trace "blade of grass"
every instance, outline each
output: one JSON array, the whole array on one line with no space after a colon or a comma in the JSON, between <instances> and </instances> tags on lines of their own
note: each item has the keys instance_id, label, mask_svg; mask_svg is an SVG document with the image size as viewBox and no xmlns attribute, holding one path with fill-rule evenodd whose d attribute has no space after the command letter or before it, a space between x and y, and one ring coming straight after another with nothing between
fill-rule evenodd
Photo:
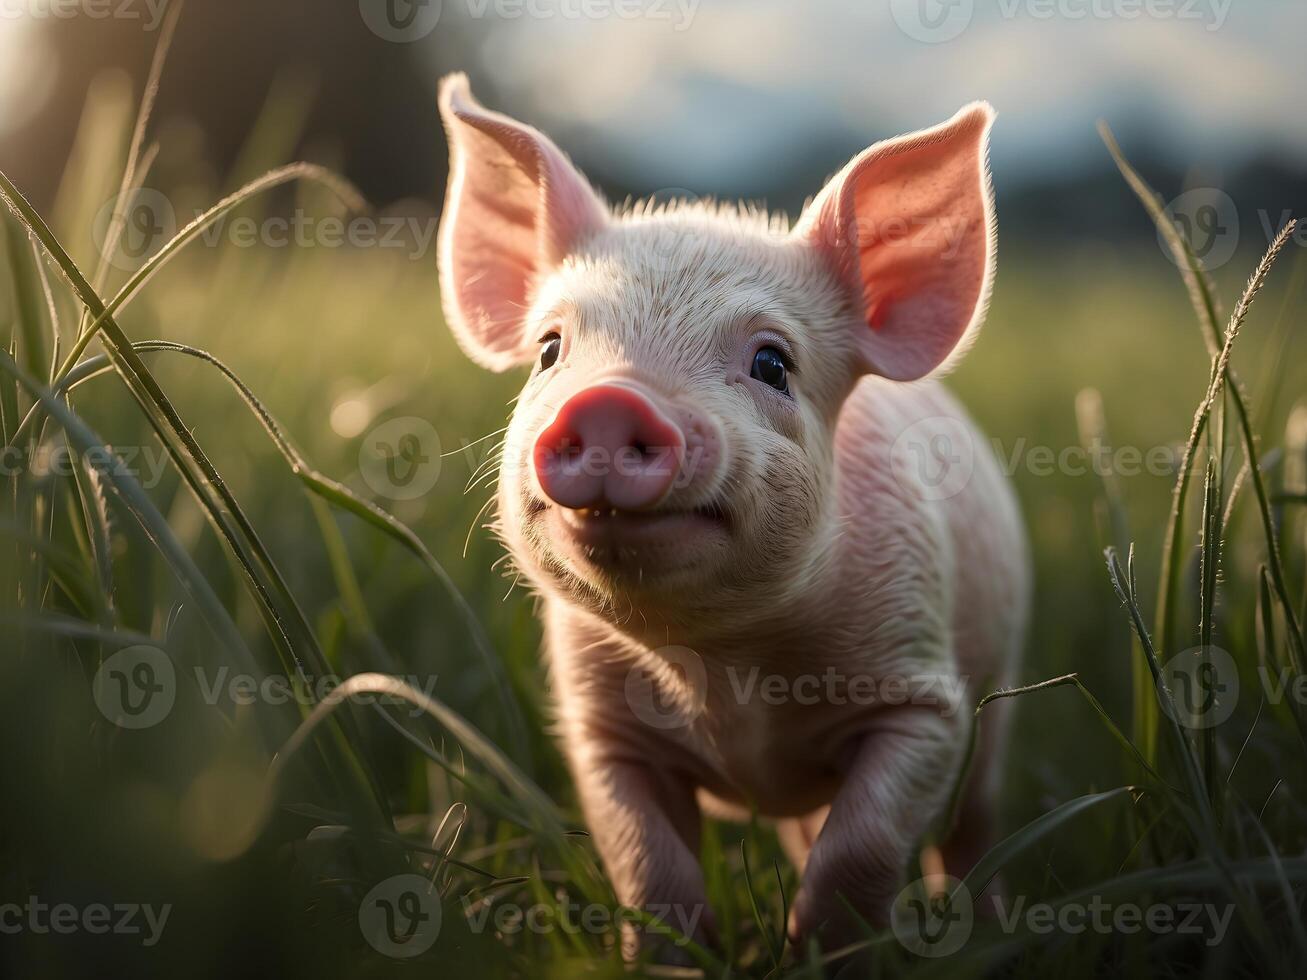
<instances>
[{"instance_id":1,"label":"blade of grass","mask_svg":"<svg viewBox=\"0 0 1307 980\"><path fill-rule=\"evenodd\" d=\"M516 764L469 722L442 702L414 688L400 678L369 672L352 676L335 688L318 704L277 754L268 770L265 802L271 807L290 761L300 752L315 729L352 697L365 694L381 694L408 702L433 719L489 771L510 794L515 805L499 807L515 822L546 840L567 871L570 880L594 901L601 900L600 892L611 898L611 891L602 882L597 867L571 843L576 835L563 829L561 818L553 802ZM387 714L396 729L421 751L438 761L441 757ZM437 762L466 784L471 780L442 761Z\"/></svg>"},{"instance_id":2,"label":"blade of grass","mask_svg":"<svg viewBox=\"0 0 1307 980\"><path fill-rule=\"evenodd\" d=\"M1142 178L1127 160L1106 122L1100 120L1098 128L1102 139L1123 176L1141 202L1166 242L1178 267L1200 324L1209 355L1215 360L1219 352L1218 307L1214 292L1199 259L1166 213L1162 199ZM1186 451L1175 485L1164 541L1161 576L1159 581L1155 625L1157 648L1165 653L1173 635L1176 596L1181 568L1180 549L1185 502L1192 469L1192 454ZM1147 705L1147 717L1137 720L1144 724L1150 736L1145 745L1145 756L1154 758L1157 723L1155 698L1147 697L1136 704ZM1191 434L1191 442L1195 445L1202 433L1201 429ZM1204 416L1200 427L1205 428L1207 420Z\"/></svg>"},{"instance_id":3,"label":"blade of grass","mask_svg":"<svg viewBox=\"0 0 1307 980\"><path fill-rule=\"evenodd\" d=\"M1147 666L1141 646L1132 631L1126 630L1130 639L1132 674L1132 729L1134 738L1144 749L1138 750L1133 743L1130 747L1147 763L1153 758L1157 728L1157 707ZM1101 395L1096 389L1087 388L1078 393L1075 403L1078 428L1082 444L1087 451L1092 453L1095 445L1109 445L1106 417ZM1101 468L1100 475L1106 518L1108 540L1102 546L1113 545L1119 548L1126 547L1130 537L1125 504L1118 479L1110 468Z\"/></svg>"},{"instance_id":4,"label":"blade of grass","mask_svg":"<svg viewBox=\"0 0 1307 980\"><path fill-rule=\"evenodd\" d=\"M11 437L11 433L16 433L19 423L19 402L18 395L21 387L17 381L0 385L0 429L6 449L5 459L12 458L8 447L16 444L16 440ZM16 338L11 338L8 350L11 357L17 359Z\"/></svg>"},{"instance_id":5,"label":"blade of grass","mask_svg":"<svg viewBox=\"0 0 1307 980\"><path fill-rule=\"evenodd\" d=\"M1230 320L1220 352L1214 361L1206 395L1198 407L1185 449L1174 496L1164 555L1164 565L1176 567L1163 575L1164 583L1178 573L1177 549L1185 491L1198 446L1214 406L1224 390L1226 381L1231 375L1229 363L1233 347L1254 300L1264 284L1276 259L1291 239L1297 223L1289 223L1277 236L1253 273ZM1263 518L1263 527L1269 554L1268 566L1277 595L1285 611L1290 644L1296 671L1301 675L1303 666L1302 638L1287 590L1279 557L1278 544L1256 455L1256 449L1246 410L1238 413L1245 440L1245 454L1249 462L1249 472ZM1168 612L1159 608L1159 621L1165 621ZM1242 406L1242 398L1237 398L1234 403ZM1159 588L1169 589L1165 584Z\"/></svg>"},{"instance_id":6,"label":"blade of grass","mask_svg":"<svg viewBox=\"0 0 1307 980\"><path fill-rule=\"evenodd\" d=\"M1223 362L1221 368L1228 387L1260 511L1270 559L1269 566L1278 597L1289 617L1290 644L1295 656L1296 669L1301 673L1307 656L1304 651L1304 639L1288 595L1266 492L1258 465L1255 436L1240 384L1229 365L1228 355L1220 358L1221 344L1216 303L1211 285L1196 255L1167 216L1160 197L1129 164L1107 125L1100 122L1099 131L1116 163L1170 247L1186 283L1210 353ZM1178 545L1185 492L1190 469L1183 466L1176 487L1163 556L1163 576L1159 586L1157 625L1159 649L1165 651L1173 627L1175 586L1179 576ZM1276 237L1246 289L1226 331L1227 340L1237 321L1241 323L1271 264L1298 227L1298 221L1290 220Z\"/></svg>"},{"instance_id":7,"label":"blade of grass","mask_svg":"<svg viewBox=\"0 0 1307 980\"><path fill-rule=\"evenodd\" d=\"M49 613L33 615L0 615L0 623L7 629L29 629L46 631L73 639L90 639L112 647L124 647L136 645L145 645L168 651L165 641L149 635L119 627L109 629L97 626L76 618Z\"/></svg>"},{"instance_id":8,"label":"blade of grass","mask_svg":"<svg viewBox=\"0 0 1307 980\"><path fill-rule=\"evenodd\" d=\"M949 804L944 811L947 816L938 835L939 839L946 839L956 822L960 800L977 743L979 719L984 709L995 701L1065 686L1074 687L1088 703L1107 730L1149 777L1170 794L1179 794L1180 790L1170 785L1144 757L1139 749L1120 729L1099 701L1080 680L1077 674L1068 674L1037 683L993 692L980 700L974 712L974 720L962 763L952 791Z\"/></svg>"},{"instance_id":9,"label":"blade of grass","mask_svg":"<svg viewBox=\"0 0 1307 980\"><path fill-rule=\"evenodd\" d=\"M366 206L360 194L346 181L322 167L306 163L295 163L271 172L241 188L198 216L144 263L108 304L87 304L93 318L90 326L83 330L63 360L54 380L59 381L70 372L91 342L157 273L189 243L194 240L206 229L252 197L287 183L298 180L317 182L332 190L343 203L352 210L360 210ZM21 194L1 173L0 188L16 201L21 200ZM11 443L16 442L34 422L33 413L29 412ZM35 215L28 205L20 214L24 221ZM81 293L74 282L74 292Z\"/></svg>"},{"instance_id":10,"label":"blade of grass","mask_svg":"<svg viewBox=\"0 0 1307 980\"><path fill-rule=\"evenodd\" d=\"M112 622L114 586L110 533L111 521L102 478L97 470L84 459L78 459L72 471L77 500L82 517L85 535L102 603L101 617L103 626Z\"/></svg>"},{"instance_id":11,"label":"blade of grass","mask_svg":"<svg viewBox=\"0 0 1307 980\"><path fill-rule=\"evenodd\" d=\"M1300 965L1307 960L1307 928L1299 912L1298 901L1288 877L1282 860L1273 841L1260 820L1254 818L1251 822L1257 831L1276 874L1276 881L1286 908L1289 912L1288 916L1290 928L1296 947L1296 962Z\"/></svg>"},{"instance_id":12,"label":"blade of grass","mask_svg":"<svg viewBox=\"0 0 1307 980\"><path fill-rule=\"evenodd\" d=\"M294 665L295 674L306 673L285 625L274 604L258 565L270 563L256 534L222 480L106 308L49 229L4 174L0 172L0 197L33 232L109 338L109 357L158 434L166 450L196 498L231 549L247 577L270 632L288 665ZM254 551L262 554L257 562L231 521L239 522ZM324 661L314 665L319 676L327 676Z\"/></svg>"},{"instance_id":13,"label":"blade of grass","mask_svg":"<svg viewBox=\"0 0 1307 980\"><path fill-rule=\"evenodd\" d=\"M53 377L56 382L69 373L90 344L105 326L105 322L127 305L152 278L188 244L219 220L254 196L295 180L319 183L328 188L351 210L362 210L366 204L359 192L349 183L326 169L313 164L295 163L268 173L225 198L196 218L146 261L78 337ZM9 444L15 443L36 421L37 411L29 411Z\"/></svg>"},{"instance_id":14,"label":"blade of grass","mask_svg":"<svg viewBox=\"0 0 1307 980\"><path fill-rule=\"evenodd\" d=\"M1135 787L1123 786L1106 791L1079 797L1061 804L1030 822L1001 841L987 852L968 873L962 883L975 896L981 894L998 873L1014 859L1081 814L1110 801L1139 792Z\"/></svg>"},{"instance_id":15,"label":"blade of grass","mask_svg":"<svg viewBox=\"0 0 1307 980\"><path fill-rule=\"evenodd\" d=\"M112 457L103 441L47 389L20 368L8 354L0 352L0 369L14 378L35 398L42 400L50 413L81 456L91 461L101 461L99 468L107 483L158 549L194 602L224 648L240 660L242 669L256 673L255 660L234 623L205 578L176 539L166 521L137 482L124 467L111 465Z\"/></svg>"},{"instance_id":16,"label":"blade of grass","mask_svg":"<svg viewBox=\"0 0 1307 980\"><path fill-rule=\"evenodd\" d=\"M44 376L52 377L59 357L61 336L60 319L56 302L38 243L29 237L29 244L32 252L33 264L41 290L41 296L44 302L50 334L51 347L50 362L48 368L49 374Z\"/></svg>"},{"instance_id":17,"label":"blade of grass","mask_svg":"<svg viewBox=\"0 0 1307 980\"><path fill-rule=\"evenodd\" d=\"M1220 349L1217 303L1214 292L1199 259L1166 212L1162 199L1142 178L1127 160L1110 129L1104 121L1099 121L1100 135L1122 175L1141 202L1167 244L1178 267L1202 329L1202 334L1210 356L1215 360ZM1180 556L1184 512L1189 480L1192 474L1193 455L1187 447L1176 482L1164 540L1161 575L1159 579L1155 625L1157 648L1166 654L1174 632L1175 598L1183 563ZM1155 698L1146 698L1149 715L1144 721L1152 737L1145 746L1145 755L1154 759L1157 720ZM1191 433L1190 444L1195 447L1207 424L1206 415Z\"/></svg>"},{"instance_id":18,"label":"blade of grass","mask_svg":"<svg viewBox=\"0 0 1307 980\"><path fill-rule=\"evenodd\" d=\"M127 211L122 206L137 185L138 173L142 174L148 171L148 165L141 166L145 136L159 89L161 77L185 0L177 0L167 11L154 52L141 99L116 202L121 206L115 207L106 231L105 240L92 282L97 293L104 291L110 266L108 258L116 252L126 225Z\"/></svg>"},{"instance_id":19,"label":"blade of grass","mask_svg":"<svg viewBox=\"0 0 1307 980\"><path fill-rule=\"evenodd\" d=\"M47 536L34 530L27 525L6 519L0 521L0 534L17 544L31 549L32 554L39 556L42 563L74 605L77 611L88 620L103 621L97 614L98 604L94 581L85 574L86 566L78 561L78 556L57 545Z\"/></svg>"},{"instance_id":20,"label":"blade of grass","mask_svg":"<svg viewBox=\"0 0 1307 980\"><path fill-rule=\"evenodd\" d=\"M1170 710L1163 713L1167 715L1174 750L1183 770L1195 811L1199 817L1200 840L1214 857L1221 854L1215 820L1199 766L1188 739L1178 721L1181 716L1161 669L1157 654L1138 605L1133 574L1133 548L1128 558L1129 572L1121 568L1114 548L1108 548L1105 555L1112 584L1119 598L1127 607L1131 621L1145 652L1155 688Z\"/></svg>"},{"instance_id":21,"label":"blade of grass","mask_svg":"<svg viewBox=\"0 0 1307 980\"><path fill-rule=\"evenodd\" d=\"M1163 199L1142 177L1128 161L1106 122L1101 120L1098 124L1099 133L1122 175L1141 202L1171 250L1203 330L1203 336L1210 356L1216 357L1220 349L1219 305L1202 263L1176 225L1166 213Z\"/></svg>"},{"instance_id":22,"label":"blade of grass","mask_svg":"<svg viewBox=\"0 0 1307 980\"><path fill-rule=\"evenodd\" d=\"M527 764L531 757L526 740L526 724L520 707L512 696L510 682L501 660L496 655L475 613L444 567L408 527L370 501L360 497L348 488L315 470L293 444L280 424L247 385L224 363L209 353L186 345L164 341L135 342L132 347L139 352L168 351L199 359L214 367L233 387L257 419L291 470L313 494L362 520L401 545L423 564L451 598L465 622L503 708L515 757ZM68 390L108 369L107 358L99 357L82 362L61 383L63 390ZM354 599L353 605L361 605L353 589L347 588L347 598Z\"/></svg>"},{"instance_id":23,"label":"blade of grass","mask_svg":"<svg viewBox=\"0 0 1307 980\"><path fill-rule=\"evenodd\" d=\"M1134 578L1134 550L1129 555L1126 571L1122 571L1114 550L1107 549L1107 567L1117 594L1128 608L1134 628L1147 656L1155 687L1170 709L1165 712L1170 724L1173 745L1189 785L1197 820L1193 825L1200 843L1222 876L1226 888L1236 900L1240 917L1255 931L1257 940L1265 946L1266 938L1257 927L1256 912L1249 912L1248 897L1240 882L1235 879L1218 836L1216 817L1191 745L1179 724L1180 714L1157 659L1157 652L1148 634L1137 600L1136 582Z\"/></svg>"},{"instance_id":24,"label":"blade of grass","mask_svg":"<svg viewBox=\"0 0 1307 980\"><path fill-rule=\"evenodd\" d=\"M39 276L32 258L30 236L17 217L4 221L18 330L18 336L21 340L21 362L32 377L45 380L49 365L49 350L46 344L48 326L45 322L45 306L39 291Z\"/></svg>"},{"instance_id":25,"label":"blade of grass","mask_svg":"<svg viewBox=\"0 0 1307 980\"><path fill-rule=\"evenodd\" d=\"M301 608L238 502L104 304L40 216L6 176L0 172L0 198L33 233L105 334L110 360L142 410L199 505L227 545L242 572L289 675L304 682L309 672L321 677L330 675L327 662ZM347 772L357 784L353 791L367 803L356 803L362 813L369 810L388 815L388 806L374 767L358 754L363 746L353 715L347 713L340 718L331 746L344 763L330 772ZM283 619L283 611L291 617L303 644L304 654L312 669L308 671ZM273 598L274 591L280 601L280 608Z\"/></svg>"},{"instance_id":26,"label":"blade of grass","mask_svg":"<svg viewBox=\"0 0 1307 980\"><path fill-rule=\"evenodd\" d=\"M1200 610L1199 627L1201 664L1210 664L1210 653L1214 636L1213 620L1220 562L1221 538L1221 512L1220 467L1215 459L1209 457L1204 488L1200 558ZM1219 781L1215 770L1216 762L1215 726L1207 726L1202 730L1201 739L1204 779L1214 806L1219 798Z\"/></svg>"},{"instance_id":27,"label":"blade of grass","mask_svg":"<svg viewBox=\"0 0 1307 980\"><path fill-rule=\"evenodd\" d=\"M1093 903L1115 904L1126 900L1159 893L1190 897L1222 886L1227 873L1200 859L1175 865L1148 868L1100 881L1083 888L1046 900L1055 912L1065 907L1083 908ZM1047 944L1050 939L1041 932L1003 932L1000 938L985 943L985 938L999 928L998 923L987 928L977 917L977 934L968 943L966 949L940 961L933 970L914 971L914 976L970 976L967 967L976 959L997 962L1034 943ZM1284 880L1301 885L1307 883L1307 858L1273 859L1262 858L1234 862L1228 870L1251 888L1276 887ZM875 945L894 941L891 935L883 939ZM1006 971L992 971L1005 976ZM992 975L988 972L974 975Z\"/></svg>"},{"instance_id":28,"label":"blade of grass","mask_svg":"<svg viewBox=\"0 0 1307 980\"><path fill-rule=\"evenodd\" d=\"M740 850L744 873L745 886L754 920L760 934L774 970L779 969L779 958L780 952L774 947L772 931L764 919L755 891L748 857L747 838L740 841Z\"/></svg>"},{"instance_id":29,"label":"blade of grass","mask_svg":"<svg viewBox=\"0 0 1307 980\"><path fill-rule=\"evenodd\" d=\"M1260 664L1268 669L1283 665L1283 658L1279 655L1276 641L1274 604L1268 570L1264 564L1258 568L1258 600L1257 637Z\"/></svg>"},{"instance_id":30,"label":"blade of grass","mask_svg":"<svg viewBox=\"0 0 1307 980\"><path fill-rule=\"evenodd\" d=\"M1268 552L1267 567L1285 615L1289 646L1297 673L1301 676L1307 664L1307 652L1304 648L1304 638L1293 603L1289 595L1280 554L1278 539L1260 466L1257 459L1255 440L1247 411L1241 408L1238 413L1240 430L1243 435L1251 482L1257 501ZM1271 268L1298 228L1300 221L1290 221L1278 234L1250 279L1238 306L1232 315L1219 365L1228 377L1229 352L1253 301L1265 282ZM1234 403L1242 407L1243 401L1240 396ZM1230 391L1237 391L1237 384Z\"/></svg>"},{"instance_id":31,"label":"blade of grass","mask_svg":"<svg viewBox=\"0 0 1307 980\"><path fill-rule=\"evenodd\" d=\"M508 757L466 720L442 703L396 677L375 673L353 675L336 687L317 705L276 755L268 773L269 786L277 787L288 764L302 748L313 732L343 704L356 695L386 695L406 701L431 716L526 805L535 829L561 845L564 840L563 827L558 821L553 803Z\"/></svg>"}]
</instances>

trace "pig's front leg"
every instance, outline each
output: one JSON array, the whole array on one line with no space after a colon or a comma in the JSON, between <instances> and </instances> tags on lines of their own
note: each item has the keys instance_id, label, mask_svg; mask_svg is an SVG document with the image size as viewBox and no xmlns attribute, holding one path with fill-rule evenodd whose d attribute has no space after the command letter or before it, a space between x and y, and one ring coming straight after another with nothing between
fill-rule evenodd
<instances>
[{"instance_id":1,"label":"pig's front leg","mask_svg":"<svg viewBox=\"0 0 1307 980\"><path fill-rule=\"evenodd\" d=\"M572 753L573 770L585 819L620 903L647 913L701 944L714 942L714 923L707 903L702 872L697 859L700 817L693 786L680 775L605 753L601 745L588 745ZM646 942L654 948L656 959L671 962L689 962L672 940L655 939L652 931L630 927L623 929L623 954L631 960Z\"/></svg>"},{"instance_id":2,"label":"pig's front leg","mask_svg":"<svg viewBox=\"0 0 1307 980\"><path fill-rule=\"evenodd\" d=\"M971 715L963 709L943 716L936 708L902 707L880 720L876 728L860 737L848 774L810 851L789 923L790 938L797 943L816 937L828 950L862 938L845 902L866 922L877 928L887 925L891 905L903 882L904 872L920 841L945 807L964 751Z\"/></svg>"}]
</instances>

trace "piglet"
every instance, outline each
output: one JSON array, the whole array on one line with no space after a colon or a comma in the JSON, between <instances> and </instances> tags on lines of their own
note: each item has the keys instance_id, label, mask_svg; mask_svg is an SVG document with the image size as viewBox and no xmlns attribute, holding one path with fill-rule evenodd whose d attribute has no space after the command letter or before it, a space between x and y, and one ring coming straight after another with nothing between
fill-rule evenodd
<instances>
[{"instance_id":1,"label":"piglet","mask_svg":"<svg viewBox=\"0 0 1307 980\"><path fill-rule=\"evenodd\" d=\"M1003 716L987 714L953 825L944 826L980 695L1010 679L1023 640L1029 574L1022 524L1010 488L966 413L935 379L973 343L987 307L995 263L995 221L986 154L993 110L975 102L939 126L876 144L854 157L806 207L794 225L755 208L701 203L609 207L546 135L476 102L463 75L448 76L439 93L452 163L438 246L444 317L465 354L491 371L531 368L502 444L496 526L521 576L537 594L561 740L592 837L621 904L643 909L704 943L717 939L698 857L701 816L771 821L801 880L788 926L791 939L832 944L859 936L859 922L882 926L926 839L937 841L946 871L961 877L988 845ZM650 937L632 928L622 943L629 957Z\"/></svg>"}]
</instances>

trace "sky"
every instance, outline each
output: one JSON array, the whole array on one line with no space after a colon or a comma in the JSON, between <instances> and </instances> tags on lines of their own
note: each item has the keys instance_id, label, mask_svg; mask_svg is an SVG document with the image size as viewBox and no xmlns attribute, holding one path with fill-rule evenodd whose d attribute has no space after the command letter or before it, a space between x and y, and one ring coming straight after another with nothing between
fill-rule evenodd
<instances>
[{"instance_id":1,"label":"sky","mask_svg":"<svg viewBox=\"0 0 1307 980\"><path fill-rule=\"evenodd\" d=\"M1143 132L1175 161L1217 169L1266 152L1301 166L1307 161L1307 57L1307 1L1294 0L862 0L799 3L765 0L625 0L645 16L588 18L565 15L583 9L588 0L525 0L553 17L489 17L495 0L444 0L442 24L457 22L471 37L465 58L474 75L493 77L507 109L541 125L579 157L625 174L638 186L676 184L701 192L766 180L821 141L855 149L880 138L935 124L971 100L986 98L1000 111L993 151L995 169L1041 179L1104 162L1094 122L1105 117L1120 132Z\"/></svg>"},{"instance_id":2,"label":"sky","mask_svg":"<svg viewBox=\"0 0 1307 980\"><path fill-rule=\"evenodd\" d=\"M1000 113L993 144L993 165L1011 181L1054 178L1102 168L1107 160L1093 124L1105 117L1124 138L1139 135L1181 167L1193 164L1215 175L1255 155L1275 154L1296 171L1307 169L1307 59L1300 48L1307 37L1307 0L428 0L427 31L415 43L396 45L396 56L416 56L442 71L458 66L493 84L495 106L541 126L581 162L631 186L748 197L765 194L818 155L832 162L876 140L938 123L971 100L988 99ZM56 0L0 0L0 138L39 113L59 66L31 13ZM331 0L359 8L359 29L382 0Z\"/></svg>"}]
</instances>

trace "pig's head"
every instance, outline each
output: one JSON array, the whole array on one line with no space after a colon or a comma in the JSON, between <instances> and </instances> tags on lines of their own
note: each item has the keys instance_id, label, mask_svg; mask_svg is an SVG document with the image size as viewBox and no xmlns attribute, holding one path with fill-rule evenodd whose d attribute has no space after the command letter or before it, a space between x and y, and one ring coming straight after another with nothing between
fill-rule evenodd
<instances>
[{"instance_id":1,"label":"pig's head","mask_svg":"<svg viewBox=\"0 0 1307 980\"><path fill-rule=\"evenodd\" d=\"M519 568L539 588L611 616L661 620L711 610L722 621L782 597L828 556L839 525L834 500L834 430L842 404L861 375L907 382L934 372L964 349L983 316L993 270L992 199L986 161L991 108L975 103L934 129L874 145L854 158L805 209L795 227L758 211L690 204L610 210L547 136L477 104L461 74L445 79L439 101L453 156L438 255L445 317L464 352L491 370L531 367L504 441L499 488L499 529Z\"/></svg>"}]
</instances>

